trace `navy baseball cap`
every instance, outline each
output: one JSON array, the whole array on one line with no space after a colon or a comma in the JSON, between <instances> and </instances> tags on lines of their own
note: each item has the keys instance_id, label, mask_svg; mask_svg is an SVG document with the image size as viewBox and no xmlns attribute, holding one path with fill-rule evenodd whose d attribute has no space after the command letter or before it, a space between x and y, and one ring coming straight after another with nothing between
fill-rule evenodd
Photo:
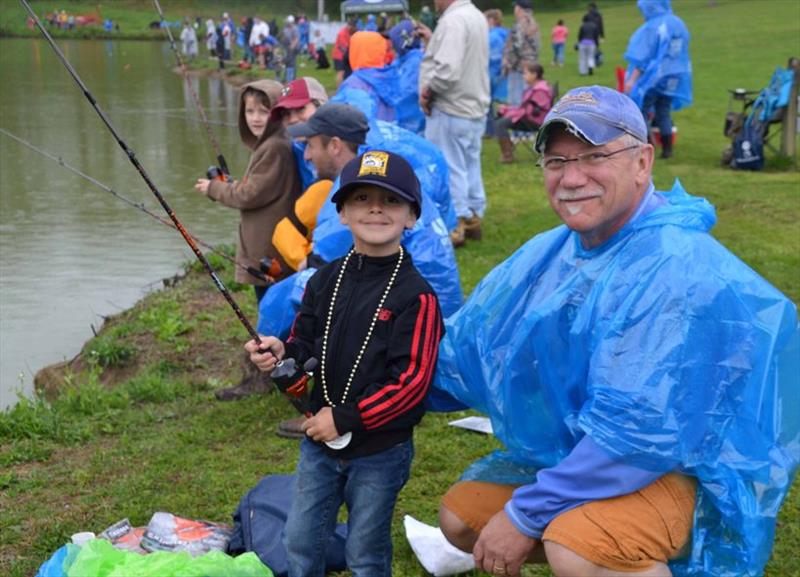
<instances>
[{"instance_id":1,"label":"navy baseball cap","mask_svg":"<svg viewBox=\"0 0 800 577\"><path fill-rule=\"evenodd\" d=\"M340 186L331 199L336 205L337 211L341 211L342 206L349 193L359 186L367 184L378 186L391 191L412 205L418 219L421 214L421 208L422 198L419 181L410 164L400 155L390 152L378 150L369 150L348 162L342 170L340 177Z\"/></svg>"},{"instance_id":2,"label":"navy baseball cap","mask_svg":"<svg viewBox=\"0 0 800 577\"><path fill-rule=\"evenodd\" d=\"M363 144L366 140L366 134L370 128L366 117L363 112L350 105L341 103L326 103L318 109L306 123L297 123L286 128L291 137L309 137L319 135L324 135L332 137L337 137L345 141L357 144Z\"/></svg>"},{"instance_id":3,"label":"navy baseball cap","mask_svg":"<svg viewBox=\"0 0 800 577\"><path fill-rule=\"evenodd\" d=\"M544 150L549 132L554 124L563 124L567 131L588 143L600 146L612 141L626 133L646 144L648 132L642 113L638 107L627 95L610 88L595 85L575 88L567 92L553 107L546 116L537 134L535 148L540 154Z\"/></svg>"}]
</instances>

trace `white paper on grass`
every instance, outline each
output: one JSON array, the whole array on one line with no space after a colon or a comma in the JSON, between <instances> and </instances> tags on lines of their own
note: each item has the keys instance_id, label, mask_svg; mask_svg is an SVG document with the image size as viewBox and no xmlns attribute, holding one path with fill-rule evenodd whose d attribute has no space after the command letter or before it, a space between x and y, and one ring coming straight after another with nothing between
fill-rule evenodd
<instances>
[{"instance_id":1,"label":"white paper on grass","mask_svg":"<svg viewBox=\"0 0 800 577\"><path fill-rule=\"evenodd\" d=\"M488 434L493 434L493 431L491 423L488 417L472 416L452 421L448 423L449 425Z\"/></svg>"},{"instance_id":2,"label":"white paper on grass","mask_svg":"<svg viewBox=\"0 0 800 577\"><path fill-rule=\"evenodd\" d=\"M408 515L404 516L404 525L406 532L406 536L412 549L425 570L436 577L442 577L456 574L472 570L475 566L473 556L458 549L447 541L441 530L437 527L430 526L419 521Z\"/></svg>"}]
</instances>

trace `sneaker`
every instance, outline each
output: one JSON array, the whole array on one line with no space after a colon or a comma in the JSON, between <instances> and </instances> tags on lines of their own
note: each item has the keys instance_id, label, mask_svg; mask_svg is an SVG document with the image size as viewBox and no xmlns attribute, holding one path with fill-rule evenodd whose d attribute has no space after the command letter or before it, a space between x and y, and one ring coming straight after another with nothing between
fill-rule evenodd
<instances>
[{"instance_id":1,"label":"sneaker","mask_svg":"<svg viewBox=\"0 0 800 577\"><path fill-rule=\"evenodd\" d=\"M472 240L480 240L482 236L481 227L481 218L473 211L471 217L464 219L465 229L465 238Z\"/></svg>"},{"instance_id":2,"label":"sneaker","mask_svg":"<svg viewBox=\"0 0 800 577\"><path fill-rule=\"evenodd\" d=\"M276 435L284 438L297 439L301 439L306 436L304 431L302 429L302 425L306 419L305 417L296 417L298 418L288 419L280 422L276 430Z\"/></svg>"},{"instance_id":3,"label":"sneaker","mask_svg":"<svg viewBox=\"0 0 800 577\"><path fill-rule=\"evenodd\" d=\"M450 232L450 239L454 248L458 248L464 246L466 241L465 236L465 219L459 216L457 225L455 229Z\"/></svg>"}]
</instances>

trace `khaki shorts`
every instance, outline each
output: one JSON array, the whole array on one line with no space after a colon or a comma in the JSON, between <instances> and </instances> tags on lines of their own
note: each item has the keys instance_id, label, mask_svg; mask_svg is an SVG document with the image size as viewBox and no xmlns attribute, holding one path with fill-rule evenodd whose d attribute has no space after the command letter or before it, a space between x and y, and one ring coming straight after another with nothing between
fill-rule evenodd
<instances>
[{"instance_id":1,"label":"khaki shorts","mask_svg":"<svg viewBox=\"0 0 800 577\"><path fill-rule=\"evenodd\" d=\"M695 503L696 479L671 472L639 491L623 496L587 503L559 515L546 528L541 540L558 543L597 565L619 571L638 571L648 568L656 561L663 563L680 555L690 539ZM476 532L480 532L492 516L503 508L516 486L465 480L456 484L443 496L442 504Z\"/></svg>"}]
</instances>

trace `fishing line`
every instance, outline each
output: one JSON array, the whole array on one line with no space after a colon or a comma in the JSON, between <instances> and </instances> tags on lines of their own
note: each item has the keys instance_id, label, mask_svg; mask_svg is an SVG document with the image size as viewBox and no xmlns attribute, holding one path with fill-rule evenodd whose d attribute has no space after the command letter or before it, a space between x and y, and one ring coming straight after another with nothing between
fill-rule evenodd
<instances>
[{"instance_id":1,"label":"fishing line","mask_svg":"<svg viewBox=\"0 0 800 577\"><path fill-rule=\"evenodd\" d=\"M162 26L166 31L170 45L182 74L206 129L207 134L217 155L217 160L224 175L230 175L230 171L209 123L208 119L198 96L192 85L187 69L176 45L169 26L165 19L162 9L158 0L153 0L159 15Z\"/></svg>"},{"instance_id":2,"label":"fishing line","mask_svg":"<svg viewBox=\"0 0 800 577\"><path fill-rule=\"evenodd\" d=\"M60 156L56 156L44 150L0 127L0 132L33 151L56 162L61 166L107 192L128 205L137 209L161 223L174 229L175 225L170 221L147 209L143 203L138 203L120 194L108 186L67 163ZM252 267L244 265L229 255L193 235L194 241L243 270L259 280L266 281L265 275Z\"/></svg>"},{"instance_id":3,"label":"fishing line","mask_svg":"<svg viewBox=\"0 0 800 577\"><path fill-rule=\"evenodd\" d=\"M262 342L258 334L244 315L230 293L207 260L165 199L150 178L138 160L134 152L121 138L82 80L52 38L26 0L20 1L62 63L79 86L95 110L146 183L185 240L211 277L213 281L253 340L260 346Z\"/></svg>"}]
</instances>

